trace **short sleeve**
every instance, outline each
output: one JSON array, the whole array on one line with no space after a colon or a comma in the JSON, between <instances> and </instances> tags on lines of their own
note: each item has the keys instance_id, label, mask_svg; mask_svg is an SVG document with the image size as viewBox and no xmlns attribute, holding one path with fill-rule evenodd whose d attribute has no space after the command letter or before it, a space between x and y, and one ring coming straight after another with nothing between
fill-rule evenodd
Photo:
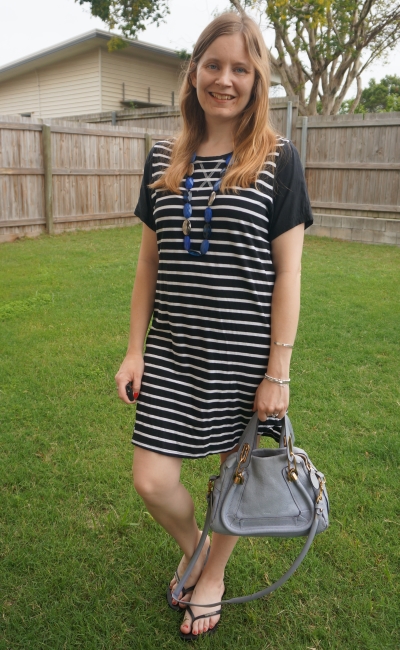
<instances>
[{"instance_id":1,"label":"short sleeve","mask_svg":"<svg viewBox=\"0 0 400 650\"><path fill-rule=\"evenodd\" d=\"M139 199L136 207L134 213L145 224L154 231L156 230L154 215L154 208L155 202L152 196L153 191L148 186L152 181L152 165L154 149L152 148L148 156L144 167L144 171L140 191Z\"/></svg>"},{"instance_id":2,"label":"short sleeve","mask_svg":"<svg viewBox=\"0 0 400 650\"><path fill-rule=\"evenodd\" d=\"M270 239L271 241L280 235L300 224L304 223L307 229L313 222L313 217L304 174L298 152L293 143L287 142L284 146L278 149L279 153L274 180L274 187L272 215L270 225Z\"/></svg>"}]
</instances>

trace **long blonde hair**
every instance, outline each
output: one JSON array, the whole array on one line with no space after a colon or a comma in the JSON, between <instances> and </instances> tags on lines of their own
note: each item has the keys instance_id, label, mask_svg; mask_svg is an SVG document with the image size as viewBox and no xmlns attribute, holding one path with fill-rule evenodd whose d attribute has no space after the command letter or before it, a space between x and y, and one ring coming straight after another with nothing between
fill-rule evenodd
<instances>
[{"instance_id":1,"label":"long blonde hair","mask_svg":"<svg viewBox=\"0 0 400 650\"><path fill-rule=\"evenodd\" d=\"M270 71L269 54L260 30L254 21L246 15L241 15L231 12L226 12L214 19L203 31L198 39L186 70L180 92L180 105L184 128L173 143L170 164L163 175L149 187L167 190L175 194L179 194L182 180L186 174L192 156L202 142L206 126L204 112L199 103L196 90L191 81L191 76L196 69L199 61L211 44L220 36L239 33L243 35L249 56L255 68L255 80L250 100L238 120L238 127L234 135L233 154L233 161L222 180L221 191L230 187L248 187L256 181L258 173L262 170L267 156L276 150L276 134L269 120L269 101L268 96L270 81Z\"/></svg>"}]
</instances>

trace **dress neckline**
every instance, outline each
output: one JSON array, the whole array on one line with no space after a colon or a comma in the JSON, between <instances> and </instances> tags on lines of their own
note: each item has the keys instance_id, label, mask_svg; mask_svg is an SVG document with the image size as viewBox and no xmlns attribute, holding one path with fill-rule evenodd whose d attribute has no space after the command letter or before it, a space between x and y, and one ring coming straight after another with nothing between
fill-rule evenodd
<instances>
[{"instance_id":1,"label":"dress neckline","mask_svg":"<svg viewBox=\"0 0 400 650\"><path fill-rule=\"evenodd\" d=\"M196 161L201 160L201 161L208 160L224 159L229 155L233 153L231 150L230 152L228 152L223 154L210 156L200 156L196 155Z\"/></svg>"}]
</instances>

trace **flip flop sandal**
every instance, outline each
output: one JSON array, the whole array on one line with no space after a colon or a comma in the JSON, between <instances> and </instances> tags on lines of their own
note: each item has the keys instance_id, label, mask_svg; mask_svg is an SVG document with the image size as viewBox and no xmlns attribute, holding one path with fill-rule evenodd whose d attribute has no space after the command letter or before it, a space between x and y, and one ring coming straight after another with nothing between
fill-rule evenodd
<instances>
[{"instance_id":1,"label":"flip flop sandal","mask_svg":"<svg viewBox=\"0 0 400 650\"><path fill-rule=\"evenodd\" d=\"M182 607L178 603L174 604L172 601L172 591L168 585L167 587L166 596L169 607L175 611L183 612L186 610L186 606ZM196 584L187 588L183 587L182 590L182 598L187 594L193 592L195 588ZM203 566L204 567L208 559L210 551L211 545L210 545L207 551L205 560ZM174 575L175 579L179 584L180 578L177 570Z\"/></svg>"},{"instance_id":2,"label":"flip flop sandal","mask_svg":"<svg viewBox=\"0 0 400 650\"><path fill-rule=\"evenodd\" d=\"M166 594L167 600L169 607L175 611L181 612L186 610L186 607L181 607L178 603L174 604L172 601L172 591L168 584ZM194 591L196 585L194 585L186 588L184 586L182 589L182 598L187 594ZM178 572L176 571L174 575L176 581L179 583L180 579Z\"/></svg>"},{"instance_id":3,"label":"flip flop sandal","mask_svg":"<svg viewBox=\"0 0 400 650\"><path fill-rule=\"evenodd\" d=\"M206 631L196 635L192 633L192 631L186 634L180 631L180 639L187 641L197 641L200 637L204 637L215 633L219 625L221 618L212 629L211 628ZM195 617L189 604L185 609L189 613L192 620L192 626L195 621L204 618L208 618L208 617L221 614L222 610L221 609L205 614Z\"/></svg>"}]
</instances>

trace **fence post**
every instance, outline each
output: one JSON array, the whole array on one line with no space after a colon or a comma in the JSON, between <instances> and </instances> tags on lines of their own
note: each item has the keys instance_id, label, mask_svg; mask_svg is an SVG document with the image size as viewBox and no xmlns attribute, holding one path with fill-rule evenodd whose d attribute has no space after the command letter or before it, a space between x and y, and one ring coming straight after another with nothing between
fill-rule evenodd
<instances>
[{"instance_id":1,"label":"fence post","mask_svg":"<svg viewBox=\"0 0 400 650\"><path fill-rule=\"evenodd\" d=\"M302 120L301 146L301 153L300 151L301 163L304 171L306 165L307 143L307 133L308 121L308 117L303 117Z\"/></svg>"},{"instance_id":2,"label":"fence post","mask_svg":"<svg viewBox=\"0 0 400 650\"><path fill-rule=\"evenodd\" d=\"M117 125L117 113L116 111L112 111L111 114L112 125L115 126Z\"/></svg>"},{"instance_id":3,"label":"fence post","mask_svg":"<svg viewBox=\"0 0 400 650\"><path fill-rule=\"evenodd\" d=\"M287 104L286 128L286 138L290 140L292 137L292 120L293 106L292 101L288 101Z\"/></svg>"},{"instance_id":4,"label":"fence post","mask_svg":"<svg viewBox=\"0 0 400 650\"><path fill-rule=\"evenodd\" d=\"M148 155L149 154L152 147L152 138L151 134L145 133L145 154L146 160Z\"/></svg>"},{"instance_id":5,"label":"fence post","mask_svg":"<svg viewBox=\"0 0 400 650\"><path fill-rule=\"evenodd\" d=\"M51 235L54 234L53 209L53 192L52 169L51 129L50 125L43 124L42 129L43 158L44 170L44 196L45 212L46 232Z\"/></svg>"}]
</instances>

